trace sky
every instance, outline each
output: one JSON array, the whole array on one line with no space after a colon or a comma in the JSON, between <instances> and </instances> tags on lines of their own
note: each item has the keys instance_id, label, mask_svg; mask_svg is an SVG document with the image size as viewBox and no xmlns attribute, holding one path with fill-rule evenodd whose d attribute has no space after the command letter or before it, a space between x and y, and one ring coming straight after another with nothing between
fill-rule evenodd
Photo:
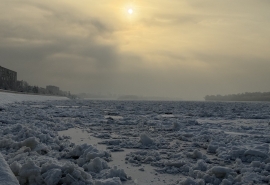
<instances>
[{"instance_id":1,"label":"sky","mask_svg":"<svg viewBox=\"0 0 270 185\"><path fill-rule=\"evenodd\" d=\"M230 94L247 92L270 91L270 41L270 0L141 0L75 0L0 0L0 65L18 72L18 80L25 80L30 84L39 86L54 85L74 93L106 93L127 95L150 96L177 98L184 100L203 100L205 95ZM130 9L134 10L132 14L128 13Z\"/></svg>"}]
</instances>

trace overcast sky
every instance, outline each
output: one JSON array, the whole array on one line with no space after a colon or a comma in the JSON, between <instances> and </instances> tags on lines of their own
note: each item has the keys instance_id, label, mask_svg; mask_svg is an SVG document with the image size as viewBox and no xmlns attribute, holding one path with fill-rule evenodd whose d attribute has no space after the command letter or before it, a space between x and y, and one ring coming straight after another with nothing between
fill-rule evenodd
<instances>
[{"instance_id":1,"label":"overcast sky","mask_svg":"<svg viewBox=\"0 0 270 185\"><path fill-rule=\"evenodd\" d=\"M51 0L0 0L0 65L18 72L18 79L26 81L32 85L44 86L51 85L59 86L63 90L69 90L73 93L84 92L88 93L99 92L107 93L180 98L186 100L202 100L206 94L228 94L245 92L270 91L270 0L143 0ZM133 14L128 13L129 8L133 8Z\"/></svg>"}]
</instances>

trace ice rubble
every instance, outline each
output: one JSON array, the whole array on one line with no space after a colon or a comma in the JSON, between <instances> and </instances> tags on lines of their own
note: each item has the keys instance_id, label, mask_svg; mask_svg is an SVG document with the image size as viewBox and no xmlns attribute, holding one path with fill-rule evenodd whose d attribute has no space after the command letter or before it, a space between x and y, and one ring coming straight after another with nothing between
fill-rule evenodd
<instances>
[{"instance_id":1,"label":"ice rubble","mask_svg":"<svg viewBox=\"0 0 270 185\"><path fill-rule=\"evenodd\" d=\"M0 184L3 185L19 185L19 182L18 181L10 169L8 165L3 157L1 153L0 154Z\"/></svg>"},{"instance_id":2,"label":"ice rubble","mask_svg":"<svg viewBox=\"0 0 270 185\"><path fill-rule=\"evenodd\" d=\"M2 112L0 125L1 129L0 134L0 149L2 152L13 173L17 178L20 184L50 184L48 185L64 184L122 184L116 177L122 180L127 180L127 177L124 171L120 169L110 168L106 161L110 161L110 154L105 151L98 150L94 146L86 144L79 145L75 145L69 142L67 137L59 137L56 130L66 129L70 127L70 123L66 124L62 122L58 123L48 117L44 120L43 117L47 114L49 109L44 110L38 113L32 110L31 115L25 114L19 119L12 117L13 113L28 112L31 108L24 107L24 102L20 105L18 104L14 106L7 107ZM14 119L8 125L5 120L11 117ZM65 124L61 126L57 124Z\"/></svg>"},{"instance_id":3,"label":"ice rubble","mask_svg":"<svg viewBox=\"0 0 270 185\"><path fill-rule=\"evenodd\" d=\"M110 161L115 160L110 152L100 150L90 144L75 144L70 142L71 138L67 136L59 136L58 131L76 127L86 130L89 135L96 136L103 140L101 144L106 145L111 151L121 151L127 149L132 149L123 159L130 168L136 167L144 173L148 173L147 166L152 166L160 177L165 174L171 174L179 179L170 184L192 184L196 185L205 184L245 184L249 183L258 184L268 184L270 179L270 167L269 148L270 138L268 134L270 130L268 123L270 118L269 112L270 104L266 103L225 103L203 102L134 102L100 101L56 101L52 102L41 102L37 103L29 102L19 103L4 107L0 112L0 150L12 171L21 184L73 184L116 185L121 184L130 179L123 169L110 166ZM108 114L108 110L116 113L124 119L107 119L103 117ZM175 116L160 116L166 112L170 112ZM157 185L165 182L152 181Z\"/></svg>"},{"instance_id":4,"label":"ice rubble","mask_svg":"<svg viewBox=\"0 0 270 185\"><path fill-rule=\"evenodd\" d=\"M196 112L190 113L183 111L185 115L170 117L170 121L168 117L155 116L154 110L144 122L138 121L139 127L135 126L136 124L130 122L132 116L125 118L130 115L126 113L123 120L106 125L119 135L129 135L133 137L119 139L114 143L112 137L106 133L110 139L102 143L108 145L108 149L112 145L116 145L123 148L146 149L128 154L125 161L133 166L139 166L147 164L157 167L157 171L161 173L182 174L190 177L180 182L185 184L202 184L206 183L217 184L235 184L247 181L248 174L260 167L262 173L253 182L260 183L267 183L269 172L263 168L264 165L258 165L255 161L262 161L259 163L266 164L269 162L269 136L260 136L260 134L269 132L267 120L262 120L263 124L258 126L264 129L254 132L254 125L248 125L216 124L216 117L226 118L226 122L235 122L241 114L242 119L254 119L250 115L249 111L255 111L256 104L249 103L231 104L225 104L205 103L201 103L201 107L204 111L197 111L199 116L194 116ZM195 118L206 118L210 120L213 116L213 123L200 124ZM263 111L259 114L264 114L263 118L270 118L265 114L269 109L269 105L265 105ZM237 160L240 161L244 168L240 172ZM246 135L247 131L251 134L250 129L255 135ZM146 113L138 110L137 115ZM172 146L173 139L179 140ZM204 108L211 105L215 108L209 107L209 109ZM198 109L199 108L193 107L188 110ZM243 107L248 107L246 113ZM240 108L240 114L235 107ZM228 133L220 129L223 127ZM159 126L161 121L164 126ZM190 114L194 117L190 120ZM188 106L192 105L192 103L187 103ZM235 131L240 134L234 134Z\"/></svg>"}]
</instances>

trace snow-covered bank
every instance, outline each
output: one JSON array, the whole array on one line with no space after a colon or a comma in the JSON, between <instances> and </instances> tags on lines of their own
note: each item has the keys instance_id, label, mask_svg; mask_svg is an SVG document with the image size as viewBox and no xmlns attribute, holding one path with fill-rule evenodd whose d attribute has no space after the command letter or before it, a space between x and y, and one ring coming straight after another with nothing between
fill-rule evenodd
<instances>
[{"instance_id":1,"label":"snow-covered bank","mask_svg":"<svg viewBox=\"0 0 270 185\"><path fill-rule=\"evenodd\" d=\"M2 105L10 103L20 102L25 101L39 101L56 100L68 100L68 98L66 97L52 96L34 95L22 94L10 93L4 92L0 92L0 105Z\"/></svg>"}]
</instances>

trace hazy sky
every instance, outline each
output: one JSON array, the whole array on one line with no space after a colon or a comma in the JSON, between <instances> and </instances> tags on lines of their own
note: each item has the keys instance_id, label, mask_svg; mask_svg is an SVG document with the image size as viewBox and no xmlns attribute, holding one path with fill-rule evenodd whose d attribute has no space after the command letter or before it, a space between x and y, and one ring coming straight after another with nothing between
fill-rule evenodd
<instances>
[{"instance_id":1,"label":"hazy sky","mask_svg":"<svg viewBox=\"0 0 270 185\"><path fill-rule=\"evenodd\" d=\"M0 65L18 71L18 80L25 80L32 85L44 86L51 85L59 86L63 90L69 90L73 93L84 92L97 92L151 96L173 97L189 100L202 100L206 94L227 94L260 91L270 91L270 0L264 0L129 0L24 0L0 0ZM133 8L133 14L128 13L129 8Z\"/></svg>"}]
</instances>

